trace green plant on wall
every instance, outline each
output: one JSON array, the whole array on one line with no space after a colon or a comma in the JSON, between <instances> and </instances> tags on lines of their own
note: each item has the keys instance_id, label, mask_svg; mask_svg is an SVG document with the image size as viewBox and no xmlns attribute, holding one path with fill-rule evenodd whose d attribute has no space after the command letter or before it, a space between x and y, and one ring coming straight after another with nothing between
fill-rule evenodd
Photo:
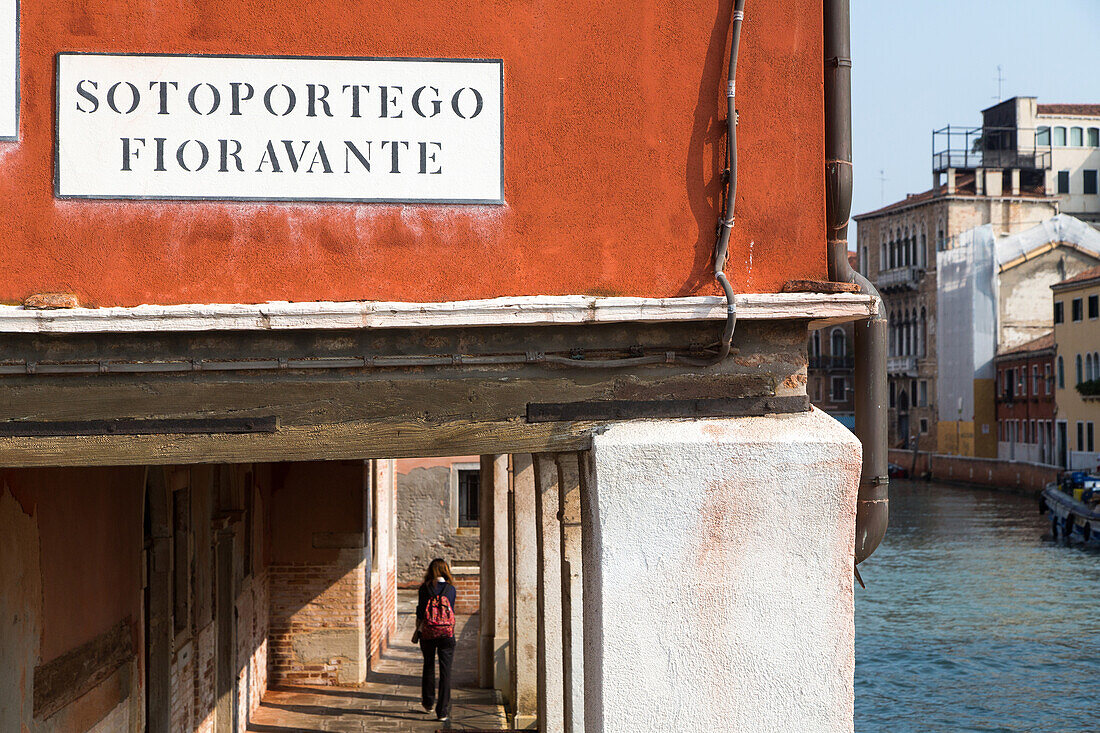
<instances>
[{"instance_id":1,"label":"green plant on wall","mask_svg":"<svg viewBox=\"0 0 1100 733\"><path fill-rule=\"evenodd\" d=\"M1083 396L1100 396L1100 378L1078 383L1076 386L1077 391Z\"/></svg>"}]
</instances>

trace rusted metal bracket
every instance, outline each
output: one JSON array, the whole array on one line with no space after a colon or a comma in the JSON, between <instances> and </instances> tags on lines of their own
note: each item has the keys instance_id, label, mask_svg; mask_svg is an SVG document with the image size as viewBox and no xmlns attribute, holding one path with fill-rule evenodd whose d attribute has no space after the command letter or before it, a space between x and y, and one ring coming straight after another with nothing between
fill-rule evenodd
<instances>
[{"instance_id":1,"label":"rusted metal bracket","mask_svg":"<svg viewBox=\"0 0 1100 733\"><path fill-rule=\"evenodd\" d=\"M645 401L641 400L616 400L561 403L527 403L526 418L528 423L610 420L762 416L768 414L783 414L805 412L810 409L809 400L806 395L790 396L767 396L736 398L717 398Z\"/></svg>"},{"instance_id":2,"label":"rusted metal bracket","mask_svg":"<svg viewBox=\"0 0 1100 733\"><path fill-rule=\"evenodd\" d=\"M0 421L0 437L56 437L90 435L219 434L274 433L278 426L278 419L272 415L252 418L146 419L123 419L72 421L28 421L18 420Z\"/></svg>"}]
</instances>

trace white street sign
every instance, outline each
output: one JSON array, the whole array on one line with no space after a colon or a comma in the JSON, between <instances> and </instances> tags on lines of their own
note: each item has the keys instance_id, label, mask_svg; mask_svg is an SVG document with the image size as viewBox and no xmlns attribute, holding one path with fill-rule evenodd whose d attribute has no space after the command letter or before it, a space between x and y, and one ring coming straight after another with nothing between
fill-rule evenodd
<instances>
[{"instance_id":1,"label":"white street sign","mask_svg":"<svg viewBox=\"0 0 1100 733\"><path fill-rule=\"evenodd\" d=\"M56 194L60 197L305 201L375 201L461 203L501 203L503 199L503 72L500 60L246 57L61 53L58 57Z\"/></svg>"},{"instance_id":2,"label":"white street sign","mask_svg":"<svg viewBox=\"0 0 1100 733\"><path fill-rule=\"evenodd\" d=\"M0 0L0 140L15 140L18 136L19 97L19 42L18 23L19 7L18 0Z\"/></svg>"}]
</instances>

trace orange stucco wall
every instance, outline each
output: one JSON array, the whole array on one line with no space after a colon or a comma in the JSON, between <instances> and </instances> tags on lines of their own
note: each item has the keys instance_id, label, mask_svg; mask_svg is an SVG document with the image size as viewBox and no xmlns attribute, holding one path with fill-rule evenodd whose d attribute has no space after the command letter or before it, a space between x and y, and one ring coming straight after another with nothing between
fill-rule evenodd
<instances>
[{"instance_id":1,"label":"orange stucco wall","mask_svg":"<svg viewBox=\"0 0 1100 733\"><path fill-rule=\"evenodd\" d=\"M708 270L714 238L723 147L724 67L732 0L478 2L474 0L266 3L237 0L45 0L21 3L22 108L20 142L0 144L0 273L0 302L17 302L36 292L70 290L88 305L285 300L448 300L522 294L610 294L664 296L717 292ZM505 198L504 206L56 201L53 191L55 53L62 51L503 58L505 78ZM824 278L821 0L755 0L747 10L738 83L741 166L737 220L728 271L739 292L777 291L790 278Z\"/></svg>"}]
</instances>

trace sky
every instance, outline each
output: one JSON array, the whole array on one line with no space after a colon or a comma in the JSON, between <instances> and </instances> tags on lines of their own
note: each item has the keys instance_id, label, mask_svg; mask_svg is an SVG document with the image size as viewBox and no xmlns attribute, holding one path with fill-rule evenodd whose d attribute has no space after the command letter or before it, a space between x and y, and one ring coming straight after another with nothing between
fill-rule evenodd
<instances>
[{"instance_id":1,"label":"sky","mask_svg":"<svg viewBox=\"0 0 1100 733\"><path fill-rule=\"evenodd\" d=\"M931 187L932 131L950 124L976 126L981 123L980 111L998 101L998 65L1002 66L1004 100L1016 96L1037 96L1039 103L1100 103L1100 0L926 0L903 2L896 0L852 0L852 18L854 177L853 214L862 213Z\"/></svg>"}]
</instances>

